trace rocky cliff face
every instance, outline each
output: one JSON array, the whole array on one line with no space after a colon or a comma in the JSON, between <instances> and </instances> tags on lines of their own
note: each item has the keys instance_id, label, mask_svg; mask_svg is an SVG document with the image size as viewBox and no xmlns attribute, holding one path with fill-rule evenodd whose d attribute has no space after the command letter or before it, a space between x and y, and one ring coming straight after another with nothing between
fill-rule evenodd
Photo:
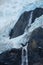
<instances>
[{"instance_id":1,"label":"rocky cliff face","mask_svg":"<svg viewBox=\"0 0 43 65\"><path fill-rule=\"evenodd\" d=\"M11 49L10 51L2 52L4 53L0 54L0 65L15 65L13 64L17 65L20 65L21 63L21 49Z\"/></svg>"},{"instance_id":2,"label":"rocky cliff face","mask_svg":"<svg viewBox=\"0 0 43 65\"><path fill-rule=\"evenodd\" d=\"M43 28L39 27L40 28L35 29L30 36L30 38L28 44L27 51L28 49L28 65L43 65ZM6 51L1 54L0 55L0 65L21 65L21 59L22 61L21 57L22 53L22 48L18 48L20 49L13 49ZM13 38L23 34L25 29L29 22L30 15L32 11L28 11L30 12L25 12L21 15L19 19L12 30L11 29L10 35L9 33L10 38ZM43 15L43 8L35 8L37 9L33 10L32 20L31 24L32 23L34 22L36 18L41 17L39 16Z\"/></svg>"},{"instance_id":3,"label":"rocky cliff face","mask_svg":"<svg viewBox=\"0 0 43 65\"><path fill-rule=\"evenodd\" d=\"M35 29L32 33L29 40L27 50L28 48L28 65L43 65L43 28L39 27L40 28ZM12 49L8 51L4 52L1 54L0 55L0 65L15 65L13 64L17 65L21 65L21 59L22 55L21 57L22 53L22 48L18 49Z\"/></svg>"},{"instance_id":4,"label":"rocky cliff face","mask_svg":"<svg viewBox=\"0 0 43 65\"><path fill-rule=\"evenodd\" d=\"M28 42L30 42L28 46L28 50L29 58L29 65L33 65L38 64L36 65L40 64L38 65L43 65L43 28L38 27L40 28L35 29L32 33L30 37L30 41Z\"/></svg>"},{"instance_id":5,"label":"rocky cliff face","mask_svg":"<svg viewBox=\"0 0 43 65\"><path fill-rule=\"evenodd\" d=\"M29 0L31 1L25 0L0 0L0 65L43 65L43 0Z\"/></svg>"},{"instance_id":6,"label":"rocky cliff face","mask_svg":"<svg viewBox=\"0 0 43 65\"><path fill-rule=\"evenodd\" d=\"M30 12L25 12L21 15L19 19L12 30L11 31L9 35L11 39L12 38L22 35L24 33L25 29L29 22L30 15L32 11L28 11ZM32 19L32 24L34 22L36 18L41 17L39 16L43 15L43 8L35 8L37 9L33 10Z\"/></svg>"}]
</instances>

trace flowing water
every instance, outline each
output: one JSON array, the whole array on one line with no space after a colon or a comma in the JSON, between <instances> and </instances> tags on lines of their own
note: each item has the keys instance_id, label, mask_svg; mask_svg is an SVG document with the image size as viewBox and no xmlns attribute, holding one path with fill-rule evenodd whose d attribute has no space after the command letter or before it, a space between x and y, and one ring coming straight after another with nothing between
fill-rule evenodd
<instances>
[{"instance_id":1,"label":"flowing water","mask_svg":"<svg viewBox=\"0 0 43 65\"><path fill-rule=\"evenodd\" d=\"M28 49L27 51L28 42L26 45L22 46L22 61L21 65L28 65ZM33 11L32 13L31 11L29 22L28 26L25 28L28 30L27 28L31 26L32 20Z\"/></svg>"},{"instance_id":2,"label":"flowing water","mask_svg":"<svg viewBox=\"0 0 43 65\"><path fill-rule=\"evenodd\" d=\"M26 46L22 47L22 64L20 65L28 65L28 52L27 47L28 43Z\"/></svg>"}]
</instances>

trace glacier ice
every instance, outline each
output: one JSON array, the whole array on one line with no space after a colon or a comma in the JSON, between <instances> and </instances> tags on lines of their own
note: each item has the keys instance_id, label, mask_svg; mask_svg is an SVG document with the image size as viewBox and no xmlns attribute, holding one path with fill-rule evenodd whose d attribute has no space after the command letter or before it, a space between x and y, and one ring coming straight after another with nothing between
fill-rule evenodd
<instances>
[{"instance_id":1,"label":"glacier ice","mask_svg":"<svg viewBox=\"0 0 43 65\"><path fill-rule=\"evenodd\" d=\"M42 27L43 27L42 23L43 25L43 15L40 17L36 19L35 20L33 24L31 26L28 31L30 32L26 33L28 32L24 32L24 34L15 38L11 39L9 39L9 33L12 28L13 28L20 16L23 12L33 10L38 7L39 7L43 8L43 0L29 0L31 1L27 0L24 0L24 3L23 0L18 1L20 0L4 0L4 3L3 1L3 0L2 0L0 6L0 53L6 50L13 48L20 48L21 46L20 42L21 43L25 43L27 41L26 37L28 36L28 33L32 32L34 29L42 25ZM38 21L38 22L37 23L37 21ZM25 41L24 42L24 40L25 40Z\"/></svg>"}]
</instances>

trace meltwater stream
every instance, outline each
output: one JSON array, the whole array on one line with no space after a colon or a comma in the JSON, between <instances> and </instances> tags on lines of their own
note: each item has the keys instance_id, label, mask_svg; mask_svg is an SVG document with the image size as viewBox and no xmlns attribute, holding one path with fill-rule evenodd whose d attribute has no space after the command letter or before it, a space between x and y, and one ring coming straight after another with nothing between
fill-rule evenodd
<instances>
[{"instance_id":1,"label":"meltwater stream","mask_svg":"<svg viewBox=\"0 0 43 65\"><path fill-rule=\"evenodd\" d=\"M25 44L27 45L22 45L22 61L21 65L28 65L28 48L27 50L28 43ZM33 12L31 12L29 22L28 26L26 28L28 32L28 29L31 25L32 21L32 18Z\"/></svg>"}]
</instances>

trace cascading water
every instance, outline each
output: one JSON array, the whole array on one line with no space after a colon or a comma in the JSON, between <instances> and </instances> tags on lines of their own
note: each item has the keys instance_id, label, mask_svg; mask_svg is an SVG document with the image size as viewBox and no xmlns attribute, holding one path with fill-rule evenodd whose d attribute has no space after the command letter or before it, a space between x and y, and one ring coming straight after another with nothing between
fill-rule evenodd
<instances>
[{"instance_id":1,"label":"cascading water","mask_svg":"<svg viewBox=\"0 0 43 65\"><path fill-rule=\"evenodd\" d=\"M27 51L28 42L26 45L22 45L22 61L21 65L28 65L28 49ZM26 28L28 32L28 29L31 25L32 21L32 17L33 13L32 11L31 13L28 26ZM25 29L25 31L26 31L26 30Z\"/></svg>"},{"instance_id":2,"label":"cascading water","mask_svg":"<svg viewBox=\"0 0 43 65\"><path fill-rule=\"evenodd\" d=\"M28 65L28 53L27 48L28 44L25 45L27 46L22 47L22 64L20 65Z\"/></svg>"}]
</instances>

